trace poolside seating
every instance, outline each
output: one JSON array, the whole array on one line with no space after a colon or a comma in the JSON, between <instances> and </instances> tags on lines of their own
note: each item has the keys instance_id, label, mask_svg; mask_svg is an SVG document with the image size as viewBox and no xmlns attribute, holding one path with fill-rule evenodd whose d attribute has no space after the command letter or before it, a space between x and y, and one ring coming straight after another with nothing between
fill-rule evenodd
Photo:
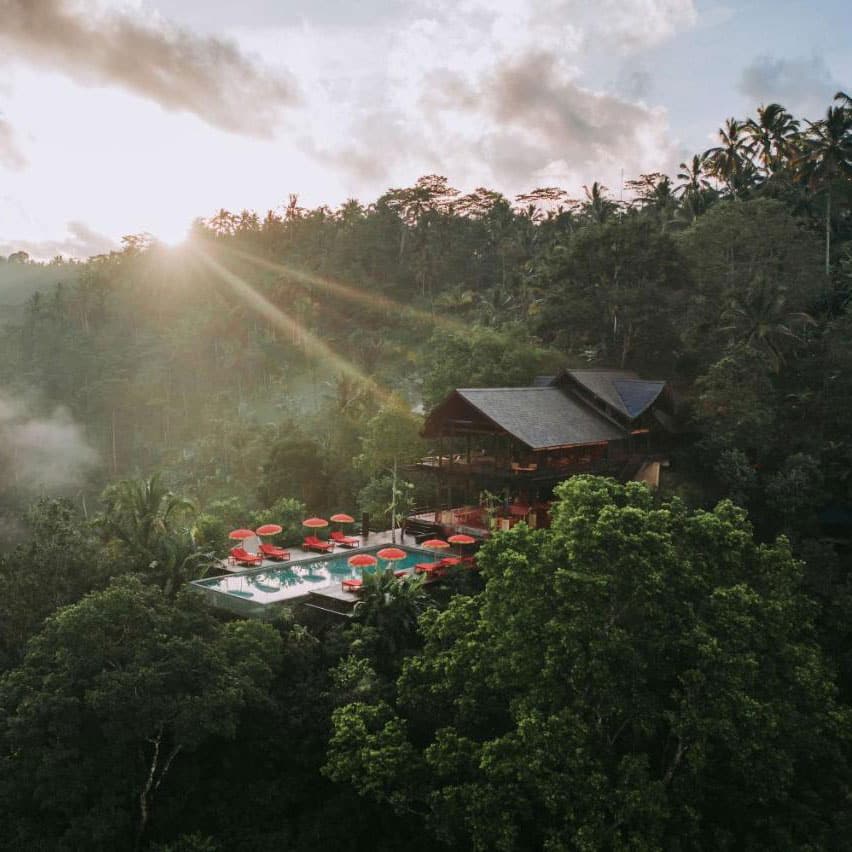
<instances>
[{"instance_id":1,"label":"poolside seating","mask_svg":"<svg viewBox=\"0 0 852 852\"><path fill-rule=\"evenodd\" d=\"M260 555L274 561L285 561L290 559L290 553L286 549L267 543L261 543L259 546Z\"/></svg>"},{"instance_id":2,"label":"poolside seating","mask_svg":"<svg viewBox=\"0 0 852 852\"><path fill-rule=\"evenodd\" d=\"M435 576L445 567L444 560L440 560L429 563L419 563L414 566L415 573L424 573L430 576Z\"/></svg>"},{"instance_id":3,"label":"poolside seating","mask_svg":"<svg viewBox=\"0 0 852 852\"><path fill-rule=\"evenodd\" d=\"M350 537L339 531L332 531L329 537L332 543L347 548L359 547L360 541L357 537Z\"/></svg>"},{"instance_id":4,"label":"poolside seating","mask_svg":"<svg viewBox=\"0 0 852 852\"><path fill-rule=\"evenodd\" d=\"M307 536L303 542L303 549L307 551L313 551L325 553L333 550L333 543L323 541L315 536Z\"/></svg>"},{"instance_id":5,"label":"poolside seating","mask_svg":"<svg viewBox=\"0 0 852 852\"><path fill-rule=\"evenodd\" d=\"M237 546L230 550L230 559L237 564L250 566L261 565L263 561L263 557L257 554L251 553L241 546Z\"/></svg>"},{"instance_id":6,"label":"poolside seating","mask_svg":"<svg viewBox=\"0 0 852 852\"><path fill-rule=\"evenodd\" d=\"M360 591L363 585L362 579L358 578L347 578L342 581L342 591L355 592Z\"/></svg>"}]
</instances>

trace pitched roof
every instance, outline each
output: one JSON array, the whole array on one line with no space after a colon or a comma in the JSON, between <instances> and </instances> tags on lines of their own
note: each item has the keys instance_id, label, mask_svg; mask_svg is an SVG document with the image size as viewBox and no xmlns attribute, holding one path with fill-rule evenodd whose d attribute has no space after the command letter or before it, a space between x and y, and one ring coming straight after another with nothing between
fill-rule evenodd
<instances>
[{"instance_id":1,"label":"pitched roof","mask_svg":"<svg viewBox=\"0 0 852 852\"><path fill-rule=\"evenodd\" d=\"M566 370L567 374L597 397L628 418L634 419L643 413L657 398L665 386L666 382L657 380L641 380L635 372L626 370Z\"/></svg>"},{"instance_id":2,"label":"pitched roof","mask_svg":"<svg viewBox=\"0 0 852 852\"><path fill-rule=\"evenodd\" d=\"M611 421L596 412L589 406L556 387L520 387L516 388L489 388L457 389L456 393L501 428L534 450L563 446L589 444L626 438L626 433Z\"/></svg>"}]
</instances>

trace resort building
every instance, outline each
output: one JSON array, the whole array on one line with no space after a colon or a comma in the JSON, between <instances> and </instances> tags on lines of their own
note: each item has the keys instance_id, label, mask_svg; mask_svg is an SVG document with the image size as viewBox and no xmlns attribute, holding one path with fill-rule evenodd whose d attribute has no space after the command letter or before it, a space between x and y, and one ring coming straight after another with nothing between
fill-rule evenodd
<instances>
[{"instance_id":1,"label":"resort building","mask_svg":"<svg viewBox=\"0 0 852 852\"><path fill-rule=\"evenodd\" d=\"M653 485L659 474L659 463L674 430L673 401L666 381L642 379L633 371L602 369L567 369L558 375L539 377L533 386L505 388L462 388L454 390L429 414L422 434L434 442L434 451L415 466L438 476L441 506L409 518L409 528L428 530L455 528L488 529L496 525L505 528L520 518L535 526L546 523L546 507L555 485L578 472L613 476L622 480L641 478ZM494 497L501 503L495 510Z\"/></svg>"}]
</instances>

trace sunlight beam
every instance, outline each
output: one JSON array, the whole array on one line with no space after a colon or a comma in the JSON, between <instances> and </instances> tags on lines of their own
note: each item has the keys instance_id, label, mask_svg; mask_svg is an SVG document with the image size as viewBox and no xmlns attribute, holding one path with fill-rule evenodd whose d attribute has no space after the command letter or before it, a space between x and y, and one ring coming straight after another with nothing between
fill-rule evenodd
<instances>
[{"instance_id":1,"label":"sunlight beam","mask_svg":"<svg viewBox=\"0 0 852 852\"><path fill-rule=\"evenodd\" d=\"M469 332L469 327L464 324L447 317L403 304L376 292L368 292L325 276L303 271L287 265L265 259L233 246L216 246L237 257L262 268L288 276L301 284L315 286L347 301L359 304L369 309L380 309L393 314L409 317L419 324L430 326L438 326L454 332L465 333Z\"/></svg>"},{"instance_id":2,"label":"sunlight beam","mask_svg":"<svg viewBox=\"0 0 852 852\"><path fill-rule=\"evenodd\" d=\"M243 279L232 272L190 242L189 248L193 255L222 281L252 310L272 325L294 338L303 340L306 351L316 360L325 362L347 377L365 385L384 403L409 409L399 396L381 386L372 378L329 347L326 343L257 291Z\"/></svg>"}]
</instances>

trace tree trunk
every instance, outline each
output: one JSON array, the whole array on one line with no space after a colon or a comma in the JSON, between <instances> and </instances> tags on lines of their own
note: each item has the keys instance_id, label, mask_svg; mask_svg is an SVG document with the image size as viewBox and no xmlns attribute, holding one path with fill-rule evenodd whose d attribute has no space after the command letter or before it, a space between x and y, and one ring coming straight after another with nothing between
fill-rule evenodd
<instances>
[{"instance_id":1,"label":"tree trunk","mask_svg":"<svg viewBox=\"0 0 852 852\"><path fill-rule=\"evenodd\" d=\"M825 246L825 272L826 276L830 276L830 248L831 226L831 186L829 182L827 189L826 200L826 223Z\"/></svg>"},{"instance_id":2,"label":"tree trunk","mask_svg":"<svg viewBox=\"0 0 852 852\"><path fill-rule=\"evenodd\" d=\"M117 471L117 456L116 433L116 413L115 408L113 408L111 421L112 429L112 455L113 475L116 475Z\"/></svg>"}]
</instances>

